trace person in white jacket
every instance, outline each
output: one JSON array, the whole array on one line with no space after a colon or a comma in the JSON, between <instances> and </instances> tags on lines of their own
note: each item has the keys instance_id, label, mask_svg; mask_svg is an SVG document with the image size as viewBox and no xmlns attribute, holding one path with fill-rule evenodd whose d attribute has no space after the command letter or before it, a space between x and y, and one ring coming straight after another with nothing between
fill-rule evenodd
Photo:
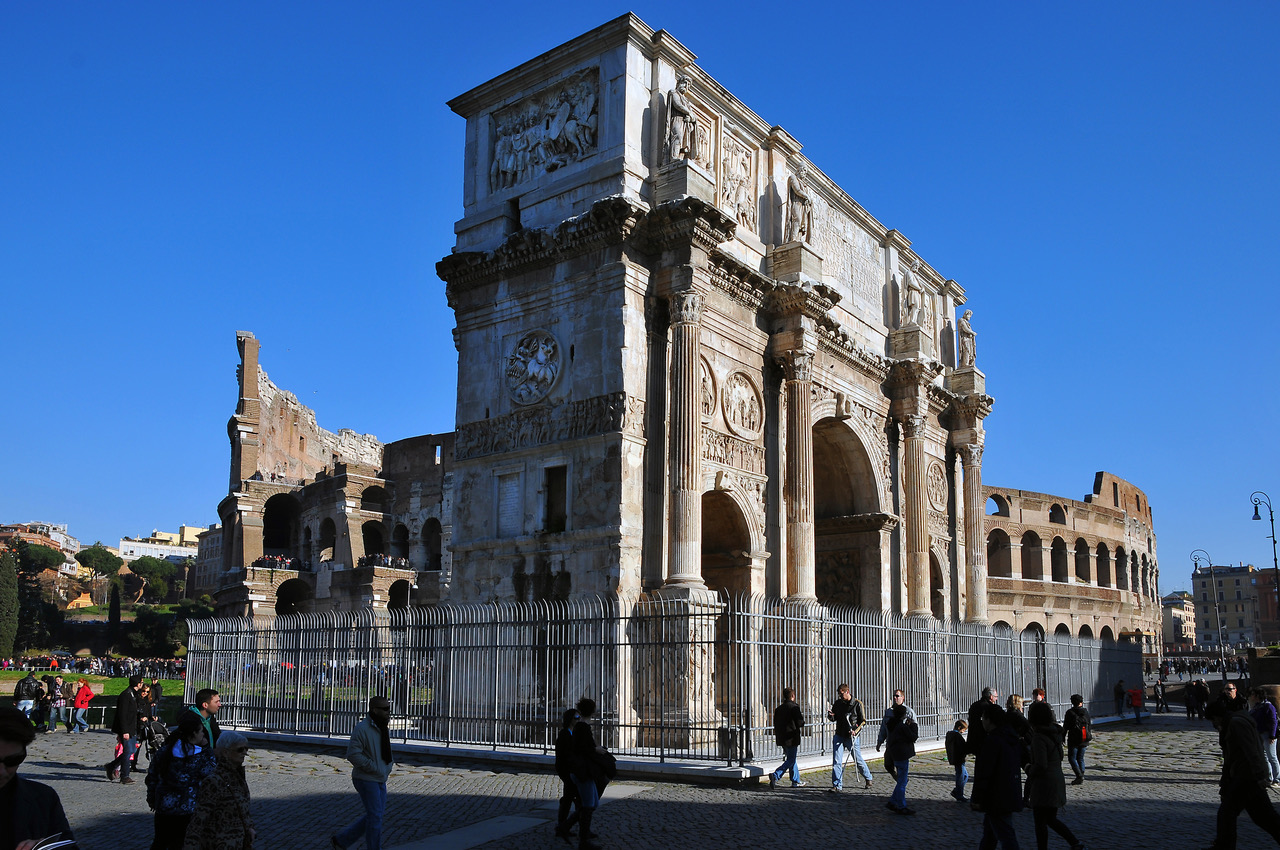
<instances>
[{"instance_id":1,"label":"person in white jacket","mask_svg":"<svg viewBox=\"0 0 1280 850\"><path fill-rule=\"evenodd\" d=\"M380 850L381 831L386 802L386 785L393 763L388 726L391 712L389 699L377 695L369 700L368 716L353 730L345 758L353 764L352 781L365 809L364 815L332 836L330 845L337 850L346 850L364 834L367 850Z\"/></svg>"}]
</instances>

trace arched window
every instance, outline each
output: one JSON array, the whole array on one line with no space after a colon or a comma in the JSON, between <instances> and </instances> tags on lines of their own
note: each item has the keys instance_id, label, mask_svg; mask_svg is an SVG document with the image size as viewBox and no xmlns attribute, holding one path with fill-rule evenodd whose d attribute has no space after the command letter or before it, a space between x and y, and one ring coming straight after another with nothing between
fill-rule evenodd
<instances>
[{"instance_id":1,"label":"arched window","mask_svg":"<svg viewBox=\"0 0 1280 850\"><path fill-rule=\"evenodd\" d=\"M1128 589L1128 559L1123 547L1117 547L1115 557L1115 573L1116 587L1120 589Z\"/></svg>"},{"instance_id":2,"label":"arched window","mask_svg":"<svg viewBox=\"0 0 1280 850\"><path fill-rule=\"evenodd\" d=\"M1060 504L1053 504L1049 511L1049 523L1066 525L1066 515L1065 510Z\"/></svg>"},{"instance_id":3,"label":"arched window","mask_svg":"<svg viewBox=\"0 0 1280 850\"><path fill-rule=\"evenodd\" d=\"M1088 625L1083 625L1080 627L1079 636L1080 638L1084 638L1093 639L1093 633L1091 627Z\"/></svg>"},{"instance_id":4,"label":"arched window","mask_svg":"<svg viewBox=\"0 0 1280 850\"><path fill-rule=\"evenodd\" d=\"M390 547L390 556L397 558L408 558L408 544L409 532L405 525L398 523L393 529Z\"/></svg>"},{"instance_id":5,"label":"arched window","mask_svg":"<svg viewBox=\"0 0 1280 850\"><path fill-rule=\"evenodd\" d=\"M1111 561L1109 549L1104 543L1099 543L1096 553L1098 585L1101 587L1112 587L1112 582Z\"/></svg>"},{"instance_id":6,"label":"arched window","mask_svg":"<svg viewBox=\"0 0 1280 850\"><path fill-rule=\"evenodd\" d=\"M987 515L1001 516L1006 517L1010 516L1010 508L1008 500L1000 494L992 494L987 501L986 506L986 511Z\"/></svg>"},{"instance_id":7,"label":"arched window","mask_svg":"<svg viewBox=\"0 0 1280 850\"><path fill-rule=\"evenodd\" d=\"M442 563L442 528L440 522L434 518L428 518L424 524L422 534L426 550L427 558L426 570L440 571Z\"/></svg>"},{"instance_id":8,"label":"arched window","mask_svg":"<svg viewBox=\"0 0 1280 850\"><path fill-rule=\"evenodd\" d=\"M1007 578L1012 578L1011 551L1011 544L1007 533L1001 529L995 528L988 534L987 555L988 575L992 577Z\"/></svg>"},{"instance_id":9,"label":"arched window","mask_svg":"<svg viewBox=\"0 0 1280 850\"><path fill-rule=\"evenodd\" d=\"M1044 580L1043 559L1043 550L1041 538L1033 531L1027 531L1023 536L1021 542L1021 575L1024 580Z\"/></svg>"},{"instance_id":10,"label":"arched window","mask_svg":"<svg viewBox=\"0 0 1280 850\"><path fill-rule=\"evenodd\" d=\"M323 562L332 562L335 557L336 535L336 527L334 521L329 518L325 518L320 525L318 561Z\"/></svg>"},{"instance_id":11,"label":"arched window","mask_svg":"<svg viewBox=\"0 0 1280 850\"><path fill-rule=\"evenodd\" d=\"M1066 582L1070 580L1067 549L1065 542L1061 537L1054 537L1051 546L1051 577L1054 582Z\"/></svg>"},{"instance_id":12,"label":"arched window","mask_svg":"<svg viewBox=\"0 0 1280 850\"><path fill-rule=\"evenodd\" d=\"M365 555L385 554L384 549L384 537L381 524L376 521L367 521L362 526L362 533Z\"/></svg>"},{"instance_id":13,"label":"arched window","mask_svg":"<svg viewBox=\"0 0 1280 850\"><path fill-rule=\"evenodd\" d=\"M1100 639L1104 642L1114 642L1115 638L1112 629L1108 626L1103 626L1100 633Z\"/></svg>"},{"instance_id":14,"label":"arched window","mask_svg":"<svg viewBox=\"0 0 1280 850\"><path fill-rule=\"evenodd\" d=\"M1071 637L1071 627L1064 623L1061 623L1056 627L1054 632L1055 636L1067 637Z\"/></svg>"},{"instance_id":15,"label":"arched window","mask_svg":"<svg viewBox=\"0 0 1280 850\"><path fill-rule=\"evenodd\" d=\"M1088 584L1091 580L1090 548L1086 540L1080 538L1076 540L1075 549L1075 575L1078 580Z\"/></svg>"},{"instance_id":16,"label":"arched window","mask_svg":"<svg viewBox=\"0 0 1280 850\"><path fill-rule=\"evenodd\" d=\"M360 502L361 510L375 512L385 512L388 500L386 491L382 487L376 486L370 486L361 493Z\"/></svg>"}]
</instances>

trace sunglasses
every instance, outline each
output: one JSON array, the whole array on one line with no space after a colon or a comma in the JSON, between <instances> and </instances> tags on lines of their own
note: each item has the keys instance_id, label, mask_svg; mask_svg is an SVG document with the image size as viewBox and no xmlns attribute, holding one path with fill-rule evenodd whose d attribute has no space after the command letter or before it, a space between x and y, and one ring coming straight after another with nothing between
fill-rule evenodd
<instances>
[{"instance_id":1,"label":"sunglasses","mask_svg":"<svg viewBox=\"0 0 1280 850\"><path fill-rule=\"evenodd\" d=\"M0 764L7 768L15 768L22 764L26 757L26 752L13 755L0 759Z\"/></svg>"}]
</instances>

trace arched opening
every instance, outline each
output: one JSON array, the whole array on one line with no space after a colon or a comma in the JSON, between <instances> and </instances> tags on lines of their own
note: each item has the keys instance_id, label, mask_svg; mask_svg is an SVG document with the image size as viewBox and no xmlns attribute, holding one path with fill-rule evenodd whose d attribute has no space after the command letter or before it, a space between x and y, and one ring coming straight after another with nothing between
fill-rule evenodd
<instances>
[{"instance_id":1,"label":"arched opening","mask_svg":"<svg viewBox=\"0 0 1280 850\"><path fill-rule=\"evenodd\" d=\"M333 519L325 518L320 524L318 561L322 563L333 561L335 557L336 537L336 527Z\"/></svg>"},{"instance_id":2,"label":"arched opening","mask_svg":"<svg viewBox=\"0 0 1280 850\"><path fill-rule=\"evenodd\" d=\"M1147 558L1145 554L1140 558L1140 568L1142 595L1148 598L1152 597L1151 590L1151 586L1149 578L1149 572Z\"/></svg>"},{"instance_id":3,"label":"arched opening","mask_svg":"<svg viewBox=\"0 0 1280 850\"><path fill-rule=\"evenodd\" d=\"M813 425L815 548L815 577L817 598L826 604L857 606L878 599L883 521L877 486L870 457L856 433L843 421L829 417Z\"/></svg>"},{"instance_id":4,"label":"arched opening","mask_svg":"<svg viewBox=\"0 0 1280 850\"><path fill-rule=\"evenodd\" d=\"M992 627L994 632L999 633L1012 633L1013 630L1011 624L1002 620L997 620Z\"/></svg>"},{"instance_id":5,"label":"arched opening","mask_svg":"<svg viewBox=\"0 0 1280 850\"><path fill-rule=\"evenodd\" d=\"M1079 632L1079 637L1084 638L1093 639L1093 633L1091 627L1088 625L1081 625Z\"/></svg>"},{"instance_id":6,"label":"arched opening","mask_svg":"<svg viewBox=\"0 0 1280 850\"><path fill-rule=\"evenodd\" d=\"M1112 587L1111 561L1110 556L1109 549L1104 543L1099 543L1096 552L1098 584L1101 587Z\"/></svg>"},{"instance_id":7,"label":"arched opening","mask_svg":"<svg viewBox=\"0 0 1280 850\"><path fill-rule=\"evenodd\" d=\"M1055 524L1066 525L1066 515L1065 510L1060 504L1054 504L1050 507L1049 514L1049 522Z\"/></svg>"},{"instance_id":8,"label":"arched opening","mask_svg":"<svg viewBox=\"0 0 1280 850\"><path fill-rule=\"evenodd\" d=\"M997 528L988 533L987 552L988 575L992 577L1012 578L1011 544L1008 534L1001 529Z\"/></svg>"},{"instance_id":9,"label":"arched opening","mask_svg":"<svg viewBox=\"0 0 1280 850\"><path fill-rule=\"evenodd\" d=\"M442 528L440 522L434 518L429 518L424 524L422 534L427 555L427 562L426 569L432 571L440 571L442 563Z\"/></svg>"},{"instance_id":10,"label":"arched opening","mask_svg":"<svg viewBox=\"0 0 1280 850\"><path fill-rule=\"evenodd\" d=\"M379 486L371 486L366 488L361 494L360 501L360 506L361 510L374 512L385 512L388 500L386 490Z\"/></svg>"},{"instance_id":11,"label":"arched opening","mask_svg":"<svg viewBox=\"0 0 1280 850\"><path fill-rule=\"evenodd\" d=\"M1090 548L1087 542L1082 537L1075 542L1075 575L1078 581L1085 583L1091 582Z\"/></svg>"},{"instance_id":12,"label":"arched opening","mask_svg":"<svg viewBox=\"0 0 1280 850\"><path fill-rule=\"evenodd\" d=\"M289 494L280 493L269 498L264 505L263 514L263 555L291 558L297 556L300 506L296 498Z\"/></svg>"},{"instance_id":13,"label":"arched opening","mask_svg":"<svg viewBox=\"0 0 1280 850\"><path fill-rule=\"evenodd\" d=\"M986 514L992 516L999 516L1006 517L1010 516L1010 508L1008 500L998 494L992 494L988 499L986 503Z\"/></svg>"},{"instance_id":14,"label":"arched opening","mask_svg":"<svg viewBox=\"0 0 1280 850\"><path fill-rule=\"evenodd\" d=\"M1117 547L1115 551L1115 571L1116 587L1120 589L1128 589L1128 580L1127 557L1123 547Z\"/></svg>"},{"instance_id":15,"label":"arched opening","mask_svg":"<svg viewBox=\"0 0 1280 850\"><path fill-rule=\"evenodd\" d=\"M1058 637L1071 637L1071 627L1064 623L1060 623L1055 629L1054 634Z\"/></svg>"},{"instance_id":16,"label":"arched opening","mask_svg":"<svg viewBox=\"0 0 1280 850\"><path fill-rule=\"evenodd\" d=\"M1041 538L1033 531L1028 531L1021 537L1021 577L1026 580L1043 580L1044 576L1043 569L1043 550Z\"/></svg>"},{"instance_id":17,"label":"arched opening","mask_svg":"<svg viewBox=\"0 0 1280 850\"><path fill-rule=\"evenodd\" d=\"M1103 626L1100 632L1100 639L1104 642L1115 642L1114 634L1109 626Z\"/></svg>"},{"instance_id":18,"label":"arched opening","mask_svg":"<svg viewBox=\"0 0 1280 850\"><path fill-rule=\"evenodd\" d=\"M401 523L397 523L393 530L390 546L390 555L394 558L407 558L409 546L409 533L407 527Z\"/></svg>"},{"instance_id":19,"label":"arched opening","mask_svg":"<svg viewBox=\"0 0 1280 850\"><path fill-rule=\"evenodd\" d=\"M1066 582L1070 580L1067 549L1065 542L1061 537L1054 537L1051 546L1051 576L1053 582Z\"/></svg>"},{"instance_id":20,"label":"arched opening","mask_svg":"<svg viewBox=\"0 0 1280 850\"><path fill-rule=\"evenodd\" d=\"M392 583L389 589L388 609L401 609L408 608L411 589L411 585L409 581L405 579L401 579Z\"/></svg>"},{"instance_id":21,"label":"arched opening","mask_svg":"<svg viewBox=\"0 0 1280 850\"><path fill-rule=\"evenodd\" d=\"M1129 588L1136 593L1140 592L1141 588L1139 574L1138 557L1136 552L1130 552L1130 581Z\"/></svg>"},{"instance_id":22,"label":"arched opening","mask_svg":"<svg viewBox=\"0 0 1280 850\"><path fill-rule=\"evenodd\" d=\"M937 556L931 551L929 555L930 567L930 596L931 612L935 618L941 621L947 619L947 591L944 573Z\"/></svg>"},{"instance_id":23,"label":"arched opening","mask_svg":"<svg viewBox=\"0 0 1280 850\"><path fill-rule=\"evenodd\" d=\"M312 529L308 526L303 528L303 540L301 557L305 564L309 567L314 557Z\"/></svg>"},{"instance_id":24,"label":"arched opening","mask_svg":"<svg viewBox=\"0 0 1280 850\"><path fill-rule=\"evenodd\" d=\"M362 526L362 538L364 546L364 552L366 556L381 554L385 554L384 548L384 536L381 524L376 521L367 521Z\"/></svg>"},{"instance_id":25,"label":"arched opening","mask_svg":"<svg viewBox=\"0 0 1280 850\"><path fill-rule=\"evenodd\" d=\"M1023 660L1024 673L1034 669L1033 682L1027 684L1031 687L1043 687L1046 680L1046 666L1045 633L1044 627L1034 621L1025 627L1020 636L1020 647Z\"/></svg>"},{"instance_id":26,"label":"arched opening","mask_svg":"<svg viewBox=\"0 0 1280 850\"><path fill-rule=\"evenodd\" d=\"M721 491L707 491L702 497L701 573L709 589L722 590L732 595L751 591L750 572L750 531L745 517L732 497Z\"/></svg>"},{"instance_id":27,"label":"arched opening","mask_svg":"<svg viewBox=\"0 0 1280 850\"><path fill-rule=\"evenodd\" d=\"M304 580L295 578L283 582L277 590L276 597L275 612L280 615L311 612L312 608L313 596L310 585Z\"/></svg>"}]
</instances>

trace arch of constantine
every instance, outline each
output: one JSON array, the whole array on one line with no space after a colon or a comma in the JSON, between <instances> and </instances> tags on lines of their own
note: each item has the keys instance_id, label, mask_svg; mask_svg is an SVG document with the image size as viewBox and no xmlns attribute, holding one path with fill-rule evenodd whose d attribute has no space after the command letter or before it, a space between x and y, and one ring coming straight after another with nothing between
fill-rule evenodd
<instances>
[{"instance_id":1,"label":"arch of constantine","mask_svg":"<svg viewBox=\"0 0 1280 850\"><path fill-rule=\"evenodd\" d=\"M983 485L984 419L993 411L964 288L917 253L903 233L882 224L803 155L800 142L744 105L695 64L696 56L670 35L626 14L459 96L449 105L466 123L463 211L453 252L437 264L456 322L458 385L455 432L382 443L368 435L320 429L312 413L261 371L257 338L240 332L240 399L229 426L233 458L229 494L219 507L224 537L219 612L317 611L450 601L553 600L588 594L648 592L692 604L728 592L1115 639L1158 633L1160 607L1150 507L1140 489L1104 472L1084 502Z\"/></svg>"}]
</instances>

